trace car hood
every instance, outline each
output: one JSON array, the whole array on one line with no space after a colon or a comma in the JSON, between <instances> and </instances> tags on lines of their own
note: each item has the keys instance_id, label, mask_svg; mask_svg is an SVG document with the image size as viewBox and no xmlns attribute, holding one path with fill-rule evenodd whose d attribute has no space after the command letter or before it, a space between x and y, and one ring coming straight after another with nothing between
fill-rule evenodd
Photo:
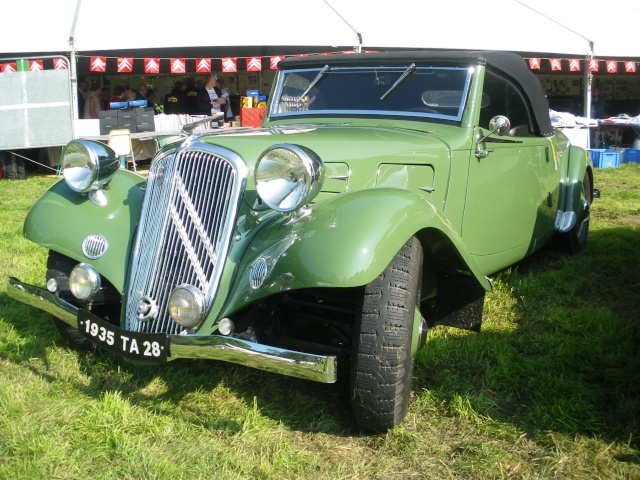
<instances>
[{"instance_id":1,"label":"car hood","mask_svg":"<svg viewBox=\"0 0 640 480\"><path fill-rule=\"evenodd\" d=\"M464 137L459 128L439 125L442 129L438 131L414 130L403 128L372 126L336 125L288 125L253 129L242 128L221 130L212 134L205 134L200 137L201 141L225 147L239 154L251 169L263 151L272 145L287 143L305 146L318 154L324 163L342 162L353 166L356 162L365 162L369 165L386 162L413 163L432 163L439 158L449 161L451 148L456 148L456 140Z\"/></svg>"}]
</instances>

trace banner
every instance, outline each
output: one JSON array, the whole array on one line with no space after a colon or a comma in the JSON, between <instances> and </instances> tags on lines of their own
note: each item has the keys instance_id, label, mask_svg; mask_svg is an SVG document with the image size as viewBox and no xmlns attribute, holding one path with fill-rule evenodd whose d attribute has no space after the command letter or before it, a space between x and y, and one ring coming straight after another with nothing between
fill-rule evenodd
<instances>
[{"instance_id":1,"label":"banner","mask_svg":"<svg viewBox=\"0 0 640 480\"><path fill-rule=\"evenodd\" d=\"M44 70L44 65L43 60L39 59L37 60L30 60L29 63L29 71L40 71Z\"/></svg>"},{"instance_id":2,"label":"banner","mask_svg":"<svg viewBox=\"0 0 640 480\"><path fill-rule=\"evenodd\" d=\"M64 58L55 58L53 61L53 66L55 70L65 70L69 68L68 61Z\"/></svg>"},{"instance_id":3,"label":"banner","mask_svg":"<svg viewBox=\"0 0 640 480\"><path fill-rule=\"evenodd\" d=\"M147 74L156 74L160 73L160 59L158 58L145 58L144 61L144 72Z\"/></svg>"},{"instance_id":4,"label":"banner","mask_svg":"<svg viewBox=\"0 0 640 480\"><path fill-rule=\"evenodd\" d=\"M185 58L171 58L170 61L170 73L175 74L182 74L186 73L186 65Z\"/></svg>"},{"instance_id":5,"label":"banner","mask_svg":"<svg viewBox=\"0 0 640 480\"><path fill-rule=\"evenodd\" d=\"M131 73L133 69L133 58L131 57L118 57L117 60L117 72L120 73Z\"/></svg>"},{"instance_id":6,"label":"banner","mask_svg":"<svg viewBox=\"0 0 640 480\"><path fill-rule=\"evenodd\" d=\"M98 56L93 56L91 57L90 58L90 71L93 72L99 72L103 73L106 72L106 57Z\"/></svg>"},{"instance_id":7,"label":"banner","mask_svg":"<svg viewBox=\"0 0 640 480\"><path fill-rule=\"evenodd\" d=\"M249 72L258 72L262 71L262 62L261 57L248 57L246 60L246 70Z\"/></svg>"},{"instance_id":8,"label":"banner","mask_svg":"<svg viewBox=\"0 0 640 480\"><path fill-rule=\"evenodd\" d=\"M210 73L212 69L211 64L211 59L209 58L197 58L196 61L196 73Z\"/></svg>"},{"instance_id":9,"label":"banner","mask_svg":"<svg viewBox=\"0 0 640 480\"><path fill-rule=\"evenodd\" d=\"M236 73L237 71L237 57L225 57L227 58L222 58L222 72L225 73Z\"/></svg>"}]
</instances>

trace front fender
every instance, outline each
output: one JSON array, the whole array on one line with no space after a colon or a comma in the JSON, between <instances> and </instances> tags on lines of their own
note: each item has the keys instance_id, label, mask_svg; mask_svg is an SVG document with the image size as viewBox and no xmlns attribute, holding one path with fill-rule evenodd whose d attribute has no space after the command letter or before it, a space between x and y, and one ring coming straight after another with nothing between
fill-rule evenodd
<instances>
[{"instance_id":1,"label":"front fender","mask_svg":"<svg viewBox=\"0 0 640 480\"><path fill-rule=\"evenodd\" d=\"M319 287L356 287L371 283L388 265L394 256L412 235L427 229L436 230L449 239L454 249L481 286L487 290L491 289L489 281L482 275L464 246L458 234L453 230L444 216L431 204L419 195L403 190L388 188L378 188L342 194L314 205L299 219L291 222L284 218L265 227L252 241L238 266L239 275L234 288L234 295L224 310L229 313L250 302L283 291L295 289ZM263 284L259 288L252 287L251 270L259 262L268 270Z\"/></svg>"},{"instance_id":2,"label":"front fender","mask_svg":"<svg viewBox=\"0 0 640 480\"><path fill-rule=\"evenodd\" d=\"M87 196L71 190L63 180L56 183L33 205L25 220L23 233L26 238L38 244L81 262L89 262L120 291L122 291L131 248L131 244L139 217L144 191L145 179L133 173L120 169L114 175L108 189L104 192L107 199L107 206L100 207L91 202ZM82 242L89 234L102 234L108 242L107 252L100 258L93 261L86 258L82 251Z\"/></svg>"}]
</instances>

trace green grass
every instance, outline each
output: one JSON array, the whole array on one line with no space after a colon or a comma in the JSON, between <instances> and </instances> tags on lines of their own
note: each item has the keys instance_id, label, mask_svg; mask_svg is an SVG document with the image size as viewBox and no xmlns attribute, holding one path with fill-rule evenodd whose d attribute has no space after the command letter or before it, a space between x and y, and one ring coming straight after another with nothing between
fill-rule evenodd
<instances>
[{"instance_id":1,"label":"green grass","mask_svg":"<svg viewBox=\"0 0 640 480\"><path fill-rule=\"evenodd\" d=\"M595 184L603 194L594 203L588 246L581 254L567 257L549 248L496 276L494 293L487 295L483 331L477 334L441 327L431 330L427 347L418 354L410 410L405 422L385 435L370 435L355 428L344 395L337 386L317 384L214 361L178 361L158 367L136 366L108 354L89 354L69 349L47 315L7 298L5 277L12 275L32 283L41 283L47 251L21 238L22 223L30 206L55 179L35 176L23 182L0 181L0 466L0 479L259 479L536 478L640 479L640 165L630 164L617 169L596 170Z\"/></svg>"}]
</instances>

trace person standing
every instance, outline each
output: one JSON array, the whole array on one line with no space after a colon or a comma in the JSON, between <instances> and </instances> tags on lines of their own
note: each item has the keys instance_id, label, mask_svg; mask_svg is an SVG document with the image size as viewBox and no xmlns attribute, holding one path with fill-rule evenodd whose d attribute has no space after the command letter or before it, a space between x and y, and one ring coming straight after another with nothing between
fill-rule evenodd
<instances>
[{"instance_id":1,"label":"person standing","mask_svg":"<svg viewBox=\"0 0 640 480\"><path fill-rule=\"evenodd\" d=\"M146 83L141 83L143 84L140 84L137 91L136 92L136 100L145 100L147 99L148 87Z\"/></svg>"},{"instance_id":2,"label":"person standing","mask_svg":"<svg viewBox=\"0 0 640 480\"><path fill-rule=\"evenodd\" d=\"M102 109L101 95L103 95L103 91L99 84L92 84L91 90L85 102L84 113L83 119L99 119L99 113Z\"/></svg>"},{"instance_id":3,"label":"person standing","mask_svg":"<svg viewBox=\"0 0 640 480\"><path fill-rule=\"evenodd\" d=\"M195 115L198 114L197 99L198 93L198 89L194 77L189 77L186 81L186 87L184 90L184 113L191 115Z\"/></svg>"},{"instance_id":4,"label":"person standing","mask_svg":"<svg viewBox=\"0 0 640 480\"><path fill-rule=\"evenodd\" d=\"M178 114L185 113L184 102L184 95L182 91L183 82L179 80L175 82L172 91L165 96L163 104L164 106L164 114Z\"/></svg>"},{"instance_id":5,"label":"person standing","mask_svg":"<svg viewBox=\"0 0 640 480\"><path fill-rule=\"evenodd\" d=\"M89 88L89 84L85 77L80 77L77 81L77 91L78 113L78 118L82 119L84 114L85 100L85 95Z\"/></svg>"},{"instance_id":6,"label":"person standing","mask_svg":"<svg viewBox=\"0 0 640 480\"><path fill-rule=\"evenodd\" d=\"M605 104L606 100L605 97L600 95L600 91L598 87L594 87L592 95L591 108L591 118L596 119L605 119Z\"/></svg>"},{"instance_id":7,"label":"person standing","mask_svg":"<svg viewBox=\"0 0 640 480\"><path fill-rule=\"evenodd\" d=\"M24 180L26 177L24 160L19 156L14 155L8 151L0 150L0 163L2 164L4 172L4 177L8 180Z\"/></svg>"},{"instance_id":8,"label":"person standing","mask_svg":"<svg viewBox=\"0 0 640 480\"><path fill-rule=\"evenodd\" d=\"M124 86L118 85L114 87L114 96L110 98L109 105L110 103L117 102L124 102L125 100L124 96L125 92ZM109 109L111 107L108 105Z\"/></svg>"},{"instance_id":9,"label":"person standing","mask_svg":"<svg viewBox=\"0 0 640 480\"><path fill-rule=\"evenodd\" d=\"M198 90L198 114L203 115L211 115L217 113L224 112L226 109L227 100L222 97L222 93L220 89L217 85L217 80L214 74L210 74L206 79L203 87Z\"/></svg>"}]
</instances>

